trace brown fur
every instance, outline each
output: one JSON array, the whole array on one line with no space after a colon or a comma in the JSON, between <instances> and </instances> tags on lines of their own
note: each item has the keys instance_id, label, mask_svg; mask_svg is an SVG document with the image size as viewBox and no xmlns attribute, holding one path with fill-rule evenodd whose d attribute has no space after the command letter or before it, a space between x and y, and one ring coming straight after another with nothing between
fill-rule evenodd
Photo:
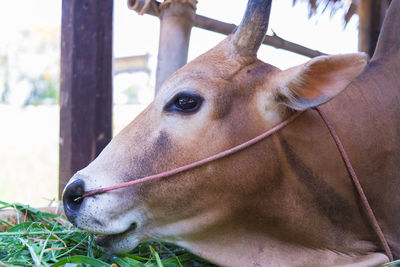
<instances>
[{"instance_id":1,"label":"brown fur","mask_svg":"<svg viewBox=\"0 0 400 267\"><path fill-rule=\"evenodd\" d=\"M368 223L340 155L327 129L315 111L309 110L291 124L266 140L231 156L172 177L114 191L85 200L80 210L77 225L94 233L115 234L125 231L133 221L138 224L136 231L114 239L107 246L118 252L129 250L140 241L154 239L177 243L218 264L228 266L373 266L387 261L374 232ZM86 190L112 185L175 168L220 152L252 138L286 118L293 111L288 107L298 100L297 107L326 101L340 92L362 69L365 64L364 56L348 55L313 60L308 64L283 72L252 57L240 58L233 52L229 36L225 41L179 70L166 81L152 104L117 136L94 162L78 173L78 177L84 177ZM334 125L346 149L384 232L395 255L399 255L400 222L399 189L400 157L400 109L400 54L397 46L392 53L375 59L359 77L342 93L322 107ZM200 110L192 115L165 112L162 107L178 92L184 90L202 94L204 102Z\"/></svg>"}]
</instances>

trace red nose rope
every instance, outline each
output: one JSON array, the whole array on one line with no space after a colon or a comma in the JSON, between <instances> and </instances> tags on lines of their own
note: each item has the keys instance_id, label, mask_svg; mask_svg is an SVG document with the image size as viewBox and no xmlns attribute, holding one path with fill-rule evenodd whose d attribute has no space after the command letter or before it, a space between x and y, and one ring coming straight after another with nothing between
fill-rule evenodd
<instances>
[{"instance_id":1,"label":"red nose rope","mask_svg":"<svg viewBox=\"0 0 400 267\"><path fill-rule=\"evenodd\" d=\"M153 180L167 177L201 166L208 163L235 153L255 144L283 128L298 117L303 112L298 112L279 124L258 136L232 148L221 152L214 155L187 165L171 170L131 181L108 187L92 190L84 193L82 196L74 200L77 201L87 197L92 196L110 191L127 187ZM348 156L336 132L324 113L320 108L316 107L315 109L320 115L330 132L339 150L359 195L364 209L374 230L378 236L381 243L390 261L393 261L393 257L387 241L380 227L367 199L365 194L353 168L351 164Z\"/></svg>"}]
</instances>

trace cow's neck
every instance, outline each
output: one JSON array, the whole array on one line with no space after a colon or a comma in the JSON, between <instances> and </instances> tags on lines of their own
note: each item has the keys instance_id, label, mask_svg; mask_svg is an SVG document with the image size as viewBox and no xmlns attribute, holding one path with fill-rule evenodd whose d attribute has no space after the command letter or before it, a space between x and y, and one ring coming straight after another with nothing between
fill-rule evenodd
<instances>
[{"instance_id":1,"label":"cow's neck","mask_svg":"<svg viewBox=\"0 0 400 267\"><path fill-rule=\"evenodd\" d=\"M328 114L344 144L357 174L383 231L396 259L400 254L400 212L399 204L400 196L397 192L400 185L400 138L400 122L399 118L400 110L400 78L398 74L400 70L400 52L374 60L369 66L365 72L354 81L345 92L323 107Z\"/></svg>"}]
</instances>

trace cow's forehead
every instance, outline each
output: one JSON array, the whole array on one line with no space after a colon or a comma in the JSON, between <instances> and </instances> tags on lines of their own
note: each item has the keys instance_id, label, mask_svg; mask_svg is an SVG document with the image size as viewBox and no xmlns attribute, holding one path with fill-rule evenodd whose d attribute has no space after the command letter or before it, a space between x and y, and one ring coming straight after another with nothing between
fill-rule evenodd
<instances>
[{"instance_id":1,"label":"cow's forehead","mask_svg":"<svg viewBox=\"0 0 400 267\"><path fill-rule=\"evenodd\" d=\"M231 51L230 37L228 37L217 46L193 60L176 72L166 81L160 89L159 96L156 98L163 99L168 98L182 90L191 91L208 94L234 93L235 89L242 91L251 89L251 84L256 84L264 83L272 73L280 70L275 67L265 63L254 57L247 59L238 59L236 55ZM229 83L234 85L230 90L226 90Z\"/></svg>"}]
</instances>

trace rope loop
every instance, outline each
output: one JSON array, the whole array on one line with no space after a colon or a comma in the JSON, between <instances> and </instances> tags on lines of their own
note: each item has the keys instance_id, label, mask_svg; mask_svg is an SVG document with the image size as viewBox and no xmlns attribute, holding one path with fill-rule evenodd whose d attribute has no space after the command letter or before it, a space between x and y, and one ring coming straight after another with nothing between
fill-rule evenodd
<instances>
[{"instance_id":1,"label":"rope loop","mask_svg":"<svg viewBox=\"0 0 400 267\"><path fill-rule=\"evenodd\" d=\"M167 8L170 4L175 3L187 4L188 5L195 10L196 10L197 0L166 0L162 3L160 3L155 0L128 0L128 7L131 9L136 11L139 15L143 15L146 13L154 14L158 17L160 17L161 10Z\"/></svg>"},{"instance_id":2,"label":"rope loop","mask_svg":"<svg viewBox=\"0 0 400 267\"><path fill-rule=\"evenodd\" d=\"M196 10L197 0L165 0L164 2L159 5L159 9L166 8L169 4L174 3L188 4L189 5L195 10Z\"/></svg>"}]
</instances>

